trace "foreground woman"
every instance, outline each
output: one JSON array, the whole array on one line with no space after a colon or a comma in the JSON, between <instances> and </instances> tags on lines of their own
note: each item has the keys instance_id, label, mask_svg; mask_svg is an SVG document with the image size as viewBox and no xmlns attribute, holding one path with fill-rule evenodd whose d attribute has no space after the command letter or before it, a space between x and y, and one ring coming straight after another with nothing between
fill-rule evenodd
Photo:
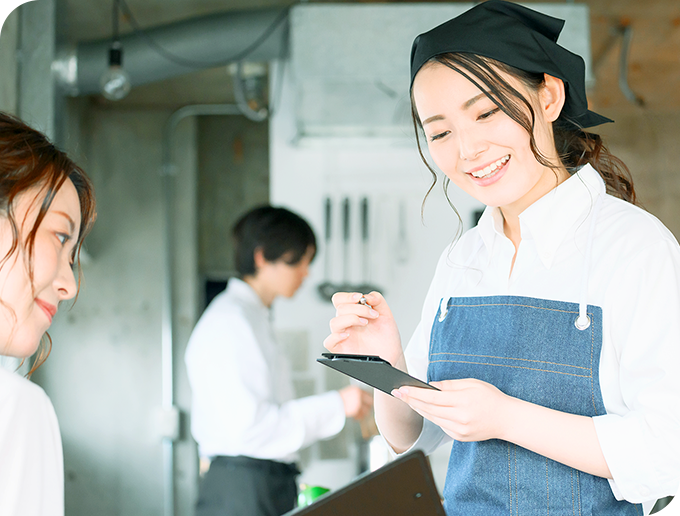
<instances>
[{"instance_id":1,"label":"foreground woman","mask_svg":"<svg viewBox=\"0 0 680 516\"><path fill-rule=\"evenodd\" d=\"M564 22L509 2L490 0L417 37L411 53L412 101L415 124L436 166L452 183L488 206L478 224L442 253L425 302L420 323L405 352L387 302L378 292L365 295L370 307L358 304L360 293L341 293L333 297L337 312L325 345L330 351L379 355L394 365L435 384L441 391L402 386L392 397L376 392L375 409L379 429L396 453L417 447L429 451L454 438L444 493L447 514L568 514L635 515L649 512L656 499L677 493L680 470L680 378L676 371L680 358L680 246L658 219L635 206L635 192L626 167L606 150L599 136L583 129L611 121L587 109L583 60L555 43Z\"/></svg>"},{"instance_id":2,"label":"foreground woman","mask_svg":"<svg viewBox=\"0 0 680 516\"><path fill-rule=\"evenodd\" d=\"M81 245L95 218L95 204L92 186L84 172L42 135L14 117L0 113L0 355L25 359L36 355L29 375L47 359L51 345L47 331L62 302L73 298L79 289L74 272ZM42 389L17 373L0 368L0 513L4 516L59 516L64 514L63 456L58 424L52 404Z\"/></svg>"}]
</instances>

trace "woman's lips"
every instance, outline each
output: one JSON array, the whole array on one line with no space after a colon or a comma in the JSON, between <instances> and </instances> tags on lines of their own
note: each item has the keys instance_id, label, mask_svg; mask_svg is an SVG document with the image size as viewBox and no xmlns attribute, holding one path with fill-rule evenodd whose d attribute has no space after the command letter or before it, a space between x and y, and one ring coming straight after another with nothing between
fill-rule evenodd
<instances>
[{"instance_id":1,"label":"woman's lips","mask_svg":"<svg viewBox=\"0 0 680 516\"><path fill-rule=\"evenodd\" d=\"M488 166L475 168L470 171L466 172L474 183L479 186L484 187L491 185L500 180L507 171L510 160L510 156L508 155L493 163L502 162L502 165L499 166L489 174L482 177L476 177L472 174Z\"/></svg>"},{"instance_id":2,"label":"woman's lips","mask_svg":"<svg viewBox=\"0 0 680 516\"><path fill-rule=\"evenodd\" d=\"M57 307L54 305L40 299L36 299L36 304L44 311L48 318L51 324L51 322L54 316L57 312Z\"/></svg>"}]
</instances>

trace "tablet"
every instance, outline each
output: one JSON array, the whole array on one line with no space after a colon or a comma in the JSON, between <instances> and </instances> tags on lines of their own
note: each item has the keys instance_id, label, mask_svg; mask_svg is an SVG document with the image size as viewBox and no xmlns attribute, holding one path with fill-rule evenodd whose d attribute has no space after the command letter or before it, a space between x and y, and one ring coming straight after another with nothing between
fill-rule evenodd
<instances>
[{"instance_id":1,"label":"tablet","mask_svg":"<svg viewBox=\"0 0 680 516\"><path fill-rule=\"evenodd\" d=\"M403 386L412 386L440 390L435 387L416 378L392 366L389 362L375 355L363 355L323 353L322 358L318 358L317 361L342 373L391 395L391 391Z\"/></svg>"},{"instance_id":2,"label":"tablet","mask_svg":"<svg viewBox=\"0 0 680 516\"><path fill-rule=\"evenodd\" d=\"M284 516L415 516L446 516L441 501L439 493L435 484L430 466L422 451L415 451L404 455L373 472L365 473L343 488L325 494L318 498L310 505L289 512Z\"/></svg>"}]
</instances>

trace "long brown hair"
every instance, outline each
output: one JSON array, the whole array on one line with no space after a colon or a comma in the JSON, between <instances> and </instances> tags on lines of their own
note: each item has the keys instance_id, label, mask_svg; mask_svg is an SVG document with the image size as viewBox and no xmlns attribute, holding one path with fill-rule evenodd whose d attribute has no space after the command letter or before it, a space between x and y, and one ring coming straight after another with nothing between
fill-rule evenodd
<instances>
[{"instance_id":1,"label":"long brown hair","mask_svg":"<svg viewBox=\"0 0 680 516\"><path fill-rule=\"evenodd\" d=\"M0 210L9 222L12 233L12 244L7 254L0 258L0 267L4 266L21 245L26 251L29 279L33 284L33 259L36 234L57 192L66 180L70 179L75 187L80 201L81 225L74 252L73 259L81 278L80 265L80 252L84 238L89 232L96 218L94 190L90 180L81 168L76 165L67 155L48 140L46 136L30 127L16 117L0 112ZM22 243L19 239L19 231L14 212L14 206L17 195L33 187L40 187L46 194L33 226ZM45 361L51 350L51 340L48 334L44 334L28 377Z\"/></svg>"},{"instance_id":2,"label":"long brown hair","mask_svg":"<svg viewBox=\"0 0 680 516\"><path fill-rule=\"evenodd\" d=\"M544 75L526 72L491 59L468 53L446 53L434 57L429 61L442 64L461 74L475 85L507 115L526 130L530 138L530 147L538 162L545 166L555 169L558 165L550 162L537 148L534 136L535 114L531 102L505 80L497 71L500 70L518 79L529 91L538 92L544 84ZM553 124L554 143L562 165L571 173L588 163L598 172L604 181L608 193L636 205L636 196L631 175L625 164L617 157L610 153L599 135L584 131L575 121L561 115ZM421 158L432 174L433 181L425 197L429 196L437 181L437 175L424 156L419 136L422 128L413 97L411 94L412 115L418 149ZM443 182L445 193L450 181L446 177Z\"/></svg>"}]
</instances>

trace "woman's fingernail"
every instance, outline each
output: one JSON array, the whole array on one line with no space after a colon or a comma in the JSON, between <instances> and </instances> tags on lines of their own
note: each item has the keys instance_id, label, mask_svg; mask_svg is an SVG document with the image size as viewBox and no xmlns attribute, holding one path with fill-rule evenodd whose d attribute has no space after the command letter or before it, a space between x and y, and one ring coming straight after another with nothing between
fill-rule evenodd
<instances>
[{"instance_id":1,"label":"woman's fingernail","mask_svg":"<svg viewBox=\"0 0 680 516\"><path fill-rule=\"evenodd\" d=\"M379 314L376 310L372 309L369 312L370 315L374 317L378 317L379 315Z\"/></svg>"},{"instance_id":2,"label":"woman's fingernail","mask_svg":"<svg viewBox=\"0 0 680 516\"><path fill-rule=\"evenodd\" d=\"M402 394L401 393L398 389L395 389L391 391L391 394L396 398L400 399L402 398Z\"/></svg>"},{"instance_id":3,"label":"woman's fingernail","mask_svg":"<svg viewBox=\"0 0 680 516\"><path fill-rule=\"evenodd\" d=\"M362 296L362 294L360 293L355 293L354 295L353 293L352 300L354 301L358 301Z\"/></svg>"},{"instance_id":4,"label":"woman's fingernail","mask_svg":"<svg viewBox=\"0 0 680 516\"><path fill-rule=\"evenodd\" d=\"M364 325L367 325L368 324L368 320L364 318L359 318L360 323Z\"/></svg>"}]
</instances>

